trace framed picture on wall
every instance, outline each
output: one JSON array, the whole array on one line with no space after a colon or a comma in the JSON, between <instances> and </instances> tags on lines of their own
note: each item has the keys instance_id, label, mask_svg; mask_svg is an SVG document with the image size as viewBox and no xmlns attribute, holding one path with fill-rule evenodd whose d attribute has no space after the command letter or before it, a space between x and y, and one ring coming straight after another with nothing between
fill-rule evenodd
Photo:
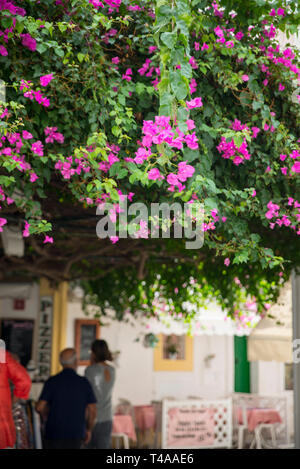
<instances>
[{"instance_id":1,"label":"framed picture on wall","mask_svg":"<svg viewBox=\"0 0 300 469\"><path fill-rule=\"evenodd\" d=\"M78 366L86 366L90 364L90 360L91 344L95 339L99 339L100 335L100 325L98 320L86 319L81 320L75 320L75 347L78 359Z\"/></svg>"},{"instance_id":2,"label":"framed picture on wall","mask_svg":"<svg viewBox=\"0 0 300 469\"><path fill-rule=\"evenodd\" d=\"M31 319L9 319L1 318L0 325L0 339L4 340L6 347L6 349L17 357L22 365L26 367L28 363L32 358L35 321Z\"/></svg>"}]
</instances>

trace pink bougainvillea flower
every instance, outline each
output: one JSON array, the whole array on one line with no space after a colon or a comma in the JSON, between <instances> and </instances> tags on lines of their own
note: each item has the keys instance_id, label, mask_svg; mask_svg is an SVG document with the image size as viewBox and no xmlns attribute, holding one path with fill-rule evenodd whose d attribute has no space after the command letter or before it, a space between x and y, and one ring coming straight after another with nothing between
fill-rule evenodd
<instances>
[{"instance_id":1,"label":"pink bougainvillea flower","mask_svg":"<svg viewBox=\"0 0 300 469\"><path fill-rule=\"evenodd\" d=\"M52 72L51 74L45 75L40 77L40 80L41 86L45 87L54 79L53 74Z\"/></svg>"},{"instance_id":2,"label":"pink bougainvillea flower","mask_svg":"<svg viewBox=\"0 0 300 469\"><path fill-rule=\"evenodd\" d=\"M193 120L192 119L188 119L186 122L186 123L188 130L191 130L195 128L195 124Z\"/></svg>"},{"instance_id":3,"label":"pink bougainvillea flower","mask_svg":"<svg viewBox=\"0 0 300 469\"><path fill-rule=\"evenodd\" d=\"M131 74L132 76L132 69L130 68L128 68L125 73L125 74L122 75L122 79L127 81L131 81L132 79Z\"/></svg>"},{"instance_id":4,"label":"pink bougainvillea flower","mask_svg":"<svg viewBox=\"0 0 300 469\"><path fill-rule=\"evenodd\" d=\"M224 35L223 31L220 26L217 26L214 30L215 34L219 37L220 37L220 38L224 36Z\"/></svg>"},{"instance_id":5,"label":"pink bougainvillea flower","mask_svg":"<svg viewBox=\"0 0 300 469\"><path fill-rule=\"evenodd\" d=\"M6 118L4 117L8 116L9 113L7 108L5 108L3 112L0 116L1 119Z\"/></svg>"},{"instance_id":6,"label":"pink bougainvillea flower","mask_svg":"<svg viewBox=\"0 0 300 469\"><path fill-rule=\"evenodd\" d=\"M268 82L268 80L266 79L264 80L263 81L263 85L266 86L267 86Z\"/></svg>"},{"instance_id":7,"label":"pink bougainvillea flower","mask_svg":"<svg viewBox=\"0 0 300 469\"><path fill-rule=\"evenodd\" d=\"M234 42L232 41L228 41L225 43L225 47L228 48L233 48L234 46Z\"/></svg>"},{"instance_id":8,"label":"pink bougainvillea flower","mask_svg":"<svg viewBox=\"0 0 300 469\"><path fill-rule=\"evenodd\" d=\"M155 168L152 168L148 173L148 179L151 180L155 180L164 179L164 176L160 173L159 169Z\"/></svg>"},{"instance_id":9,"label":"pink bougainvillea flower","mask_svg":"<svg viewBox=\"0 0 300 469\"><path fill-rule=\"evenodd\" d=\"M44 130L45 135L47 136L45 140L46 143L52 143L55 141L59 142L57 143L62 143L64 142L64 138L62 134L58 132L57 131L57 127L46 127Z\"/></svg>"},{"instance_id":10,"label":"pink bougainvillea flower","mask_svg":"<svg viewBox=\"0 0 300 469\"><path fill-rule=\"evenodd\" d=\"M253 197L257 196L256 195L256 190L253 190L252 194L250 195Z\"/></svg>"},{"instance_id":11,"label":"pink bougainvillea flower","mask_svg":"<svg viewBox=\"0 0 300 469\"><path fill-rule=\"evenodd\" d=\"M32 134L25 130L22 132L22 137L24 140L31 139L33 138Z\"/></svg>"},{"instance_id":12,"label":"pink bougainvillea flower","mask_svg":"<svg viewBox=\"0 0 300 469\"><path fill-rule=\"evenodd\" d=\"M198 42L194 42L194 47L196 51L199 51L200 47L200 44Z\"/></svg>"},{"instance_id":13,"label":"pink bougainvillea flower","mask_svg":"<svg viewBox=\"0 0 300 469\"><path fill-rule=\"evenodd\" d=\"M120 61L119 57L117 55L115 58L114 56L111 60L112 63L114 64L118 64Z\"/></svg>"},{"instance_id":14,"label":"pink bougainvillea flower","mask_svg":"<svg viewBox=\"0 0 300 469\"><path fill-rule=\"evenodd\" d=\"M198 65L195 58L193 56L189 59L189 63L193 69L197 69L198 67Z\"/></svg>"},{"instance_id":15,"label":"pink bougainvillea flower","mask_svg":"<svg viewBox=\"0 0 300 469\"><path fill-rule=\"evenodd\" d=\"M31 147L32 152L37 155L39 156L43 156L43 145L41 141L36 141L38 142L33 143Z\"/></svg>"},{"instance_id":16,"label":"pink bougainvillea flower","mask_svg":"<svg viewBox=\"0 0 300 469\"><path fill-rule=\"evenodd\" d=\"M255 138L256 138L258 134L260 131L260 129L259 128L254 126L254 127L251 128L252 132L252 137Z\"/></svg>"},{"instance_id":17,"label":"pink bougainvillea flower","mask_svg":"<svg viewBox=\"0 0 300 469\"><path fill-rule=\"evenodd\" d=\"M49 235L46 235L43 242L44 244L49 243L53 243L53 238L48 236Z\"/></svg>"},{"instance_id":18,"label":"pink bougainvillea flower","mask_svg":"<svg viewBox=\"0 0 300 469\"><path fill-rule=\"evenodd\" d=\"M193 109L195 108L202 107L203 105L201 97L197 97L190 101L186 101L186 104L189 109Z\"/></svg>"},{"instance_id":19,"label":"pink bougainvillea flower","mask_svg":"<svg viewBox=\"0 0 300 469\"><path fill-rule=\"evenodd\" d=\"M299 174L300 172L300 161L296 161L298 162L295 162L291 169L291 173L292 172Z\"/></svg>"},{"instance_id":20,"label":"pink bougainvillea flower","mask_svg":"<svg viewBox=\"0 0 300 469\"><path fill-rule=\"evenodd\" d=\"M28 237L30 236L29 229L30 225L29 223L25 221L25 227L22 233L23 235L23 237Z\"/></svg>"},{"instance_id":21,"label":"pink bougainvillea flower","mask_svg":"<svg viewBox=\"0 0 300 469\"><path fill-rule=\"evenodd\" d=\"M192 149L198 149L199 147L197 141L198 143L198 140L195 133L193 133L193 134L185 136L185 141L188 147Z\"/></svg>"},{"instance_id":22,"label":"pink bougainvillea flower","mask_svg":"<svg viewBox=\"0 0 300 469\"><path fill-rule=\"evenodd\" d=\"M230 259L228 258L227 257L224 261L225 266L229 266L230 264Z\"/></svg>"},{"instance_id":23,"label":"pink bougainvillea flower","mask_svg":"<svg viewBox=\"0 0 300 469\"><path fill-rule=\"evenodd\" d=\"M150 53L154 52L157 48L157 46L149 46L149 50L148 48L149 53Z\"/></svg>"},{"instance_id":24,"label":"pink bougainvillea flower","mask_svg":"<svg viewBox=\"0 0 300 469\"><path fill-rule=\"evenodd\" d=\"M235 34L235 38L238 40L242 39L244 35L245 34L241 31L239 31L239 32Z\"/></svg>"},{"instance_id":25,"label":"pink bougainvillea flower","mask_svg":"<svg viewBox=\"0 0 300 469\"><path fill-rule=\"evenodd\" d=\"M177 175L173 174L175 173L171 173L167 176L167 180L168 184L169 184L174 186L178 184L178 180Z\"/></svg>"},{"instance_id":26,"label":"pink bougainvillea flower","mask_svg":"<svg viewBox=\"0 0 300 469\"><path fill-rule=\"evenodd\" d=\"M117 236L111 236L110 239L112 243L113 244L117 243L119 241L119 237Z\"/></svg>"},{"instance_id":27,"label":"pink bougainvillea flower","mask_svg":"<svg viewBox=\"0 0 300 469\"><path fill-rule=\"evenodd\" d=\"M20 34L20 36L22 40L22 44L23 46L28 48L29 50L34 51L36 50L36 41L31 35L27 33L25 34Z\"/></svg>"},{"instance_id":28,"label":"pink bougainvillea flower","mask_svg":"<svg viewBox=\"0 0 300 469\"><path fill-rule=\"evenodd\" d=\"M0 49L0 55L3 56L7 56L8 54L8 53L7 49L3 46L1 44Z\"/></svg>"},{"instance_id":29,"label":"pink bougainvillea flower","mask_svg":"<svg viewBox=\"0 0 300 469\"><path fill-rule=\"evenodd\" d=\"M180 182L185 182L187 178L191 178L195 171L195 168L192 166L187 164L187 162L183 161L178 164L178 180L182 181Z\"/></svg>"},{"instance_id":30,"label":"pink bougainvillea flower","mask_svg":"<svg viewBox=\"0 0 300 469\"><path fill-rule=\"evenodd\" d=\"M3 230L2 228L7 222L8 221L4 218L0 218L0 232L4 231Z\"/></svg>"},{"instance_id":31,"label":"pink bougainvillea flower","mask_svg":"<svg viewBox=\"0 0 300 469\"><path fill-rule=\"evenodd\" d=\"M35 174L37 173L34 173L30 174L30 182L35 182L38 178L39 177Z\"/></svg>"},{"instance_id":32,"label":"pink bougainvillea flower","mask_svg":"<svg viewBox=\"0 0 300 469\"><path fill-rule=\"evenodd\" d=\"M197 87L197 83L195 79L193 78L192 77L190 84L190 92L192 95L195 91L196 93Z\"/></svg>"},{"instance_id":33,"label":"pink bougainvillea flower","mask_svg":"<svg viewBox=\"0 0 300 469\"><path fill-rule=\"evenodd\" d=\"M209 45L205 43L204 42L201 48L201 51L208 50L209 49Z\"/></svg>"},{"instance_id":34,"label":"pink bougainvillea flower","mask_svg":"<svg viewBox=\"0 0 300 469\"><path fill-rule=\"evenodd\" d=\"M245 75L242 75L242 80L246 82L249 80L249 76L247 74L243 74Z\"/></svg>"},{"instance_id":35,"label":"pink bougainvillea flower","mask_svg":"<svg viewBox=\"0 0 300 469\"><path fill-rule=\"evenodd\" d=\"M278 90L281 91L283 91L285 88L285 86L280 83L279 84Z\"/></svg>"}]
</instances>

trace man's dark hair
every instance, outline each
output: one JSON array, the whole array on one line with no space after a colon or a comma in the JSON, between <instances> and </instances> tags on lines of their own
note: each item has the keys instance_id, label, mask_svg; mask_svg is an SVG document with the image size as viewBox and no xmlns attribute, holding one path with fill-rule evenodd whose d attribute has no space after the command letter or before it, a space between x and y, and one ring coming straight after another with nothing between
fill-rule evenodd
<instances>
[{"instance_id":1,"label":"man's dark hair","mask_svg":"<svg viewBox=\"0 0 300 469\"><path fill-rule=\"evenodd\" d=\"M94 354L96 363L97 362L112 361L112 355L105 340L96 339L92 344L91 349Z\"/></svg>"}]
</instances>

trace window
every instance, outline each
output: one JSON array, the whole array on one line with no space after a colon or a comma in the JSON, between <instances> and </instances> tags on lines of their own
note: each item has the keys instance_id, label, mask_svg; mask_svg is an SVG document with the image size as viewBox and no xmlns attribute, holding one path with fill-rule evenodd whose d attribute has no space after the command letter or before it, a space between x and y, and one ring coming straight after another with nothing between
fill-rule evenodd
<instances>
[{"instance_id":1,"label":"window","mask_svg":"<svg viewBox=\"0 0 300 469\"><path fill-rule=\"evenodd\" d=\"M285 390L293 390L293 367L292 363L286 363L285 366Z\"/></svg>"},{"instance_id":2,"label":"window","mask_svg":"<svg viewBox=\"0 0 300 469\"><path fill-rule=\"evenodd\" d=\"M163 359L176 360L184 360L185 358L185 336L182 335L180 336L172 334L173 335L163 335Z\"/></svg>"},{"instance_id":3,"label":"window","mask_svg":"<svg viewBox=\"0 0 300 469\"><path fill-rule=\"evenodd\" d=\"M160 334L157 346L154 350L154 371L193 371L193 338L185 335L179 336L171 334L172 335L166 335Z\"/></svg>"}]
</instances>

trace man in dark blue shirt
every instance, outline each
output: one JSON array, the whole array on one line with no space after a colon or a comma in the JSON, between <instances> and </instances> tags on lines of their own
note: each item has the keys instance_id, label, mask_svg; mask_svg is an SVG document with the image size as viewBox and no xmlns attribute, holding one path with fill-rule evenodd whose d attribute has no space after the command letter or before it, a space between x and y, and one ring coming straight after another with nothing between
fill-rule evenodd
<instances>
[{"instance_id":1,"label":"man in dark blue shirt","mask_svg":"<svg viewBox=\"0 0 300 469\"><path fill-rule=\"evenodd\" d=\"M96 416L96 399L94 393L90 384L86 378L80 376L76 373L77 363L76 353L74 349L69 348L64 350L60 353L60 362L63 368L61 372L47 380L45 384L35 410L41 414L43 418L47 419L45 429L45 449L79 449L83 442L87 444L90 439Z\"/></svg>"}]
</instances>

